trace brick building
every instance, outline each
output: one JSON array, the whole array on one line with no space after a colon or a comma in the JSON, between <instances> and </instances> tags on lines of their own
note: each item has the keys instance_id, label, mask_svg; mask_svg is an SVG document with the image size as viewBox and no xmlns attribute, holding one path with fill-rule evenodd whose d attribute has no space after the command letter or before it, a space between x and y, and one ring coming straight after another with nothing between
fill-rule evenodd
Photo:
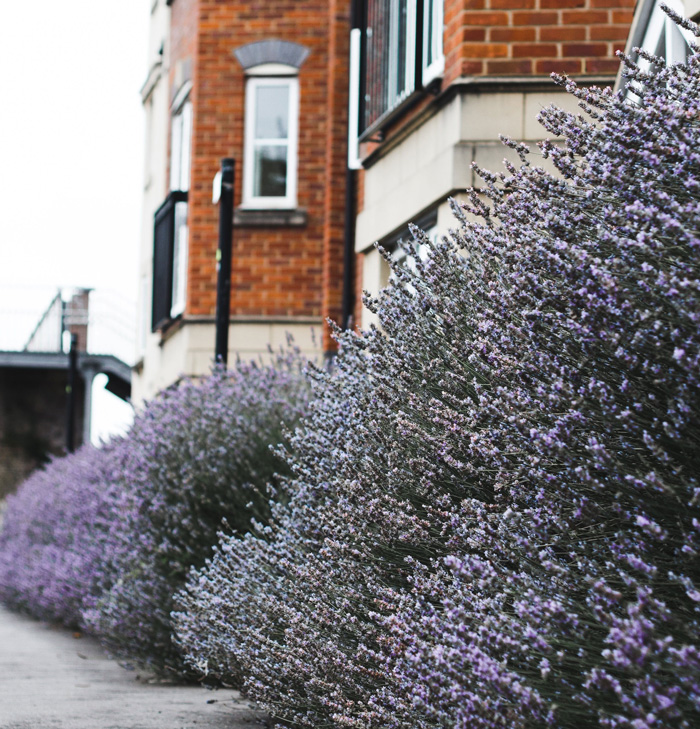
<instances>
[{"instance_id":1,"label":"brick building","mask_svg":"<svg viewBox=\"0 0 700 729\"><path fill-rule=\"evenodd\" d=\"M339 319L342 283L347 135L349 0L290 0L275 3L209 0L152 0L151 57L153 61L142 94L147 116L147 159L141 275L142 321L140 343L142 358L136 370L135 400L146 398L184 373L207 372L214 354L218 207L212 203L212 184L223 157L236 158L236 170L230 340L230 350L245 357L265 352L268 344L281 345L290 331L302 348L311 352L332 347L323 323L327 317Z\"/></svg>"},{"instance_id":2,"label":"brick building","mask_svg":"<svg viewBox=\"0 0 700 729\"><path fill-rule=\"evenodd\" d=\"M383 28L384 46L379 52L405 56L405 63L379 63L373 59L376 32L370 29L380 5L393 10L397 5L382 0L364 0L365 14L353 31L361 68L358 146L362 167L359 173L355 245L364 290L376 291L386 284L389 274L388 266L372 246L376 240L391 251L398 239L408 237L408 222L415 222L432 235L445 232L454 224L447 197L459 199L465 188L480 182L470 168L472 161L487 169L501 170L503 158L518 159L498 141L499 134L530 143L532 149L545 132L536 119L539 110L552 102L573 109L572 99L551 81L550 72L565 73L585 84L613 84L619 65L614 51L624 48L633 15L635 0L443 0L424 0L422 18L414 14L404 30L406 44L396 43L397 21L393 31ZM384 85L400 90L399 94L377 88L377 80L370 77L378 67L383 69ZM371 322L371 313L357 308L356 318L364 327ZM379 103L372 98L376 91L384 91ZM415 7L409 0L405 0L398 6Z\"/></svg>"},{"instance_id":3,"label":"brick building","mask_svg":"<svg viewBox=\"0 0 700 729\"><path fill-rule=\"evenodd\" d=\"M142 92L148 124L142 263L142 355L134 385L137 402L183 374L207 371L213 356L218 208L212 204L212 183L223 156L237 159L229 350L246 357L282 342L288 330L306 351L332 350L324 318L366 325L372 320L355 295L363 289L375 292L388 281L388 267L373 247L377 241L391 250L413 221L435 234L453 225L447 201L475 182L470 163L498 170L508 151L498 142L498 133L534 143L543 136L536 112L553 101L571 107L571 100L548 78L551 71L565 72L584 83L613 84L619 67L614 52L624 47L633 17L635 0L293 0L269 3L252 0L152 0L151 68ZM320 334L315 345L310 336L312 327Z\"/></svg>"}]
</instances>

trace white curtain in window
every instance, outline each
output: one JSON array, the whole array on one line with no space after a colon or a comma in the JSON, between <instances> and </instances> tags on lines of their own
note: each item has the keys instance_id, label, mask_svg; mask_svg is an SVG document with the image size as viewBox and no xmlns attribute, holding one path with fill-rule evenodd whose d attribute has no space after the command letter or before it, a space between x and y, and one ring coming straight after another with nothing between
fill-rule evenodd
<instances>
[{"instance_id":1,"label":"white curtain in window","mask_svg":"<svg viewBox=\"0 0 700 729\"><path fill-rule=\"evenodd\" d=\"M187 202L178 202L175 206L174 241L173 254L173 276L171 309L170 314L173 318L183 313L185 308L187 275L188 249Z\"/></svg>"},{"instance_id":2,"label":"white curtain in window","mask_svg":"<svg viewBox=\"0 0 700 729\"><path fill-rule=\"evenodd\" d=\"M190 179L190 166L192 123L192 104L187 99L184 103L172 117L171 130L170 184L170 190L188 191Z\"/></svg>"}]
</instances>

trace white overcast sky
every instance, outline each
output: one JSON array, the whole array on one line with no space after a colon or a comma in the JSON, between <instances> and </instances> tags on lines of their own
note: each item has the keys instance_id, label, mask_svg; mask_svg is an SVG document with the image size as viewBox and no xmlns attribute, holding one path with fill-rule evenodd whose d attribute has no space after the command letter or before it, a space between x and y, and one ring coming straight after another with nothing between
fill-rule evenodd
<instances>
[{"instance_id":1,"label":"white overcast sky","mask_svg":"<svg viewBox=\"0 0 700 729\"><path fill-rule=\"evenodd\" d=\"M137 296L137 260L140 229L144 121L139 90L146 76L149 0L20 0L16 2L3 1L0 14L0 219L0 307L8 307L8 299L26 300L26 293L17 292L18 287L34 290L36 300L53 288L79 286L117 294L133 302Z\"/></svg>"}]
</instances>

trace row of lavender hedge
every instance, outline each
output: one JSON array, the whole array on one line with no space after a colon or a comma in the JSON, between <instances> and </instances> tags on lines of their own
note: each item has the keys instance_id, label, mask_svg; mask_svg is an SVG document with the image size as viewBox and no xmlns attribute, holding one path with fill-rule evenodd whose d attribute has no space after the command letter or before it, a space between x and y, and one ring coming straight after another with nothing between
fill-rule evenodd
<instances>
[{"instance_id":1,"label":"row of lavender hedge","mask_svg":"<svg viewBox=\"0 0 700 729\"><path fill-rule=\"evenodd\" d=\"M28 478L16 494L8 497L0 537L0 599L9 606L45 620L54 621L73 627L79 627L84 598L98 589L105 554L108 550L107 539L114 516L114 505L121 487L119 478L122 444L115 442L100 450L86 447L64 458L57 458Z\"/></svg>"},{"instance_id":2,"label":"row of lavender hedge","mask_svg":"<svg viewBox=\"0 0 700 729\"><path fill-rule=\"evenodd\" d=\"M271 498L286 499L277 477L288 470L282 452L288 440L287 432L307 410L310 392L302 373L305 362L296 350L274 357L271 365L240 363L232 370L217 369L207 378L182 381L163 392L138 415L128 435L100 449L86 447L72 455L55 460L29 478L8 501L0 542L0 600L37 617L83 628L98 636L114 656L164 672L187 673L177 648L172 644L170 613L174 594L184 585L188 569L202 566L221 530L238 537L252 528L263 528L269 519Z\"/></svg>"},{"instance_id":3,"label":"row of lavender hedge","mask_svg":"<svg viewBox=\"0 0 700 729\"><path fill-rule=\"evenodd\" d=\"M523 162L500 176L480 171L486 185L458 215L462 227L435 246L417 231L417 240L429 248L427 260L415 255L412 269L395 269L396 281L371 305L383 327L360 336L344 334L335 374L315 377L317 404L293 439L291 503L276 508L267 533L222 540L212 561L192 575L179 600L176 633L192 667L230 682L243 680L250 695L291 726L414 729L449 727L695 727L700 723L700 61L695 56L669 71L655 58L647 75L631 67L637 98L560 82L581 101L582 117L549 108L540 117L548 132L567 141L540 147L561 173L557 177L527 163L527 149L509 142Z\"/></svg>"},{"instance_id":4,"label":"row of lavender hedge","mask_svg":"<svg viewBox=\"0 0 700 729\"><path fill-rule=\"evenodd\" d=\"M200 407L200 392L193 384L165 396L183 404L137 424L130 448L117 444L97 463L81 454L92 481L111 484L93 501L75 499L67 484L53 506L69 518L79 505L104 525L97 548L74 561L89 597L66 590L82 617L118 654L182 671L182 655L191 671L242 685L287 726L404 729L520 727L694 727L700 723L700 312L700 62L695 58L669 71L652 57L649 74L630 68L637 97L583 89L559 79L584 107L584 117L547 108L541 122L566 144L544 143L541 151L560 171L556 177L529 163L525 147L508 141L523 162L500 176L479 171L486 184L465 208L455 208L461 227L436 246L416 231L429 256L415 255L378 299L368 302L383 326L358 336L346 332L333 374L311 370L313 404L275 463L281 498L253 532L223 535L211 559L204 561L232 484L239 484L244 441L220 451L235 407ZM41 556L81 546L86 530L68 533L52 519L32 519L41 484L24 490L10 506L3 537L2 589L6 600L30 610L47 591ZM36 546L36 577L13 577ZM227 495L210 497L202 484L213 483ZM246 422L266 398L252 401ZM104 561L95 575L91 553ZM168 641L174 624L176 648Z\"/></svg>"}]
</instances>

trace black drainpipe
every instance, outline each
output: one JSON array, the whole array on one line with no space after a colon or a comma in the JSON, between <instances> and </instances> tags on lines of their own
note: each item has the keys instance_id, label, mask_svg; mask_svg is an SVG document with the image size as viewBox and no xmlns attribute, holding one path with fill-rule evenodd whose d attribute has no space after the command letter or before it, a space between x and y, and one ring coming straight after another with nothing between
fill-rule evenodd
<instances>
[{"instance_id":1,"label":"black drainpipe","mask_svg":"<svg viewBox=\"0 0 700 729\"><path fill-rule=\"evenodd\" d=\"M356 177L355 171L348 165L346 171L345 219L344 232L344 252L343 275L342 308L341 324L343 329L350 329L353 325L353 316L355 305L355 240L356 197L355 193ZM351 29L359 28L364 34L364 0L351 0ZM360 90L359 109L361 117L363 111L363 79L362 64L361 62L360 75ZM361 50L361 60L364 56Z\"/></svg>"},{"instance_id":2,"label":"black drainpipe","mask_svg":"<svg viewBox=\"0 0 700 729\"><path fill-rule=\"evenodd\" d=\"M344 253L343 276L342 305L342 329L350 329L353 325L353 316L355 305L355 247L354 242L356 207L355 185L356 177L354 170L348 167L346 171L346 200L345 204L346 210L344 232Z\"/></svg>"}]
</instances>

